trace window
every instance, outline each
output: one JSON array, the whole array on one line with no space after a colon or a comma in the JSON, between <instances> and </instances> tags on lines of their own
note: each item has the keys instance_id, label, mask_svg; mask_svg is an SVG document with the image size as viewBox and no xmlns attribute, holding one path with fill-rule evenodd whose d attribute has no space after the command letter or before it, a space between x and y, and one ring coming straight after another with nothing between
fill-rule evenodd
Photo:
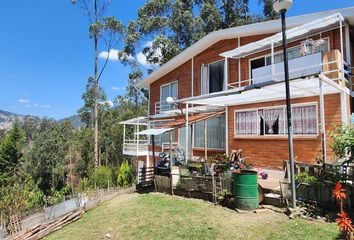
<instances>
[{"instance_id":1,"label":"window","mask_svg":"<svg viewBox=\"0 0 354 240\"><path fill-rule=\"evenodd\" d=\"M204 148L205 146L205 134L204 136L205 121L207 124L207 147L213 149L225 149L226 143L225 144L226 136L226 132L225 134L226 129L225 116L218 116L220 117L216 117L208 119L204 121L200 121L194 124L194 147L199 148Z\"/></svg>"},{"instance_id":2,"label":"window","mask_svg":"<svg viewBox=\"0 0 354 240\"><path fill-rule=\"evenodd\" d=\"M174 81L176 82L169 83L161 86L160 103L160 109L161 111L165 111L170 110L171 106L166 102L167 97L171 97L175 100L179 99L178 98L178 81Z\"/></svg>"},{"instance_id":3,"label":"window","mask_svg":"<svg viewBox=\"0 0 354 240\"><path fill-rule=\"evenodd\" d=\"M300 134L304 135L309 134L317 134L317 110L316 105L309 105L305 106L298 106L292 107L292 112L293 130L294 134Z\"/></svg>"},{"instance_id":4,"label":"window","mask_svg":"<svg viewBox=\"0 0 354 240\"><path fill-rule=\"evenodd\" d=\"M220 61L209 64L205 65L206 64L202 64L201 69L201 80L202 78L201 84L202 90L202 94L206 94L216 92L223 91L224 89L224 67L225 61Z\"/></svg>"},{"instance_id":5,"label":"window","mask_svg":"<svg viewBox=\"0 0 354 240\"><path fill-rule=\"evenodd\" d=\"M286 119L286 110L285 106L280 106L282 107L260 109L244 111L235 111L235 135L283 135L287 134ZM298 105L292 106L292 117L293 133L297 135L316 135L318 126L317 121L317 104L307 104L305 105Z\"/></svg>"},{"instance_id":6,"label":"window","mask_svg":"<svg viewBox=\"0 0 354 240\"><path fill-rule=\"evenodd\" d=\"M258 133L258 129L257 125L258 123L257 116L257 112L256 110L254 111L248 111L240 112L236 112L235 117L235 129L237 134L242 135L255 135Z\"/></svg>"},{"instance_id":7,"label":"window","mask_svg":"<svg viewBox=\"0 0 354 240\"><path fill-rule=\"evenodd\" d=\"M155 145L157 146L161 146L163 142L164 143L169 143L170 141L170 133L168 132L162 134L154 136L155 141ZM169 121L158 121L154 122L150 122L150 127L153 128L158 127L162 125L167 123ZM172 138L174 142L175 136L175 130L172 130L171 132L172 134ZM150 136L150 140L149 141L151 145L152 143L152 139Z\"/></svg>"}]
</instances>

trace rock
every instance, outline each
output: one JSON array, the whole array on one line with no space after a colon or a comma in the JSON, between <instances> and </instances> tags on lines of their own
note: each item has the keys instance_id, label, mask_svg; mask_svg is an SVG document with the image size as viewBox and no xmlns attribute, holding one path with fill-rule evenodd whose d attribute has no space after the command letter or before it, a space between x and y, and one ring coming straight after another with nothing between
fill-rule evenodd
<instances>
[{"instance_id":1,"label":"rock","mask_svg":"<svg viewBox=\"0 0 354 240\"><path fill-rule=\"evenodd\" d=\"M105 238L112 238L111 234L107 233L105 236L107 237Z\"/></svg>"}]
</instances>

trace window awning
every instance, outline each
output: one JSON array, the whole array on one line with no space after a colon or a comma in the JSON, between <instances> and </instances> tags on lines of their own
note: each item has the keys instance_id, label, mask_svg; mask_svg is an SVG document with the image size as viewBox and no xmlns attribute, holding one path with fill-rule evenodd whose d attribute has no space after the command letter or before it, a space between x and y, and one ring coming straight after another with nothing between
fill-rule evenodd
<instances>
[{"instance_id":1,"label":"window awning","mask_svg":"<svg viewBox=\"0 0 354 240\"><path fill-rule=\"evenodd\" d=\"M155 136L160 135L162 134L173 130L173 128L153 128L149 129L135 133L137 135L153 135Z\"/></svg>"},{"instance_id":2,"label":"window awning","mask_svg":"<svg viewBox=\"0 0 354 240\"><path fill-rule=\"evenodd\" d=\"M339 26L339 22L344 20L343 16L339 13L337 13L332 15L318 19L316 20L288 30L286 32L288 41L294 41L319 32L328 30L337 26ZM250 43L239 47L233 50L225 52L219 55L225 57L234 58L238 59L270 48L272 43L276 46L280 45L282 41L282 33L280 32L274 35L263 39L259 41Z\"/></svg>"}]
</instances>

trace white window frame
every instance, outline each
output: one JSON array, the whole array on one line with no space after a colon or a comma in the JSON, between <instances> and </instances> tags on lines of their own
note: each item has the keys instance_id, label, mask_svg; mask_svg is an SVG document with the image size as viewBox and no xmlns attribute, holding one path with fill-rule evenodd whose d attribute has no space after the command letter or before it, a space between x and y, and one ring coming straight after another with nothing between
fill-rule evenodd
<instances>
[{"instance_id":1,"label":"white window frame","mask_svg":"<svg viewBox=\"0 0 354 240\"><path fill-rule=\"evenodd\" d=\"M264 58L265 64L266 64L266 59L267 57L271 57L272 54L270 53L262 55L252 58L250 58L248 62L249 74L249 79L251 79L252 73L251 65L251 61L256 60L262 58ZM328 46L328 51L331 51L330 37L328 36L329 37L320 38L326 40L327 40ZM303 40L303 41L301 41L300 45L298 45L288 48L288 50L290 50L298 47L302 48L301 47L302 42L306 41L307 40ZM283 53L283 51L281 50L277 50L279 51L274 52L274 55L277 55ZM271 66L271 63L270 65L264 65L267 66Z\"/></svg>"},{"instance_id":2,"label":"white window frame","mask_svg":"<svg viewBox=\"0 0 354 240\"><path fill-rule=\"evenodd\" d=\"M203 93L203 82L202 84L203 78L203 74L202 67L203 65L208 67L208 82L209 80L210 82L209 76L210 70L210 65L219 62L224 61L224 66L223 83L223 90L221 91L225 91L225 84L226 86L227 89L227 84L224 82L229 80L227 78L226 80L225 71L225 64L227 64L227 62L225 58L223 59L222 59L207 63L202 63L200 66L201 71L200 74L200 87L201 95L205 95L210 94L210 92L209 88L207 93ZM228 68L227 66L227 70L228 72ZM209 81L209 83L208 87L210 84L210 83Z\"/></svg>"},{"instance_id":3,"label":"white window frame","mask_svg":"<svg viewBox=\"0 0 354 240\"><path fill-rule=\"evenodd\" d=\"M172 88L171 87L172 84L177 83L177 99L174 100L176 100L180 97L178 95L179 87L178 80L177 80L164 84L160 85L160 111L161 113L162 103L166 102L166 99L162 99L162 88L168 86L169 86L169 96L173 95L171 93Z\"/></svg>"},{"instance_id":4,"label":"white window frame","mask_svg":"<svg viewBox=\"0 0 354 240\"><path fill-rule=\"evenodd\" d=\"M234 137L269 137L269 136L277 138L278 137L282 137L287 136L286 129L287 125L286 120L287 122L286 115L286 105L273 105L275 106L270 106L258 108L251 108L236 110L234 110ZM260 135L260 125L259 121L260 117L259 114L259 110L270 109L274 109L276 108L283 108L284 110L284 134L275 134L271 135L267 134L263 135ZM257 134L237 134L236 131L236 113L239 112L250 112L252 111L256 111L257 113ZM315 105L316 107L316 133L314 134L294 134L295 137L315 137L319 136L319 124L318 107L318 103L316 102L305 102L307 103L303 103L291 104L291 107L307 106L311 106Z\"/></svg>"}]
</instances>

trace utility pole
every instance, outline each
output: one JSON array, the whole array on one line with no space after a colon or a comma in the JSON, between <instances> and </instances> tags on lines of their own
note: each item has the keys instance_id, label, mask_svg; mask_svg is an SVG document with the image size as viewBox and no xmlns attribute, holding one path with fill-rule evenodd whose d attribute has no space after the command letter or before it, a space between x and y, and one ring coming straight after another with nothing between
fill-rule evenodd
<instances>
[{"instance_id":1,"label":"utility pole","mask_svg":"<svg viewBox=\"0 0 354 240\"><path fill-rule=\"evenodd\" d=\"M287 44L286 29L286 25L285 14L289 8L291 8L292 4L292 0L273 0L273 7L276 12L280 13L281 18L282 32L282 41L283 49L284 67L285 81L286 99L287 117L288 139L289 156L290 164L290 172L289 177L290 175L291 189L292 207L296 209L296 197L295 174L295 166L293 150L293 136L292 121L291 108L290 91L289 74L288 59Z\"/></svg>"}]
</instances>

